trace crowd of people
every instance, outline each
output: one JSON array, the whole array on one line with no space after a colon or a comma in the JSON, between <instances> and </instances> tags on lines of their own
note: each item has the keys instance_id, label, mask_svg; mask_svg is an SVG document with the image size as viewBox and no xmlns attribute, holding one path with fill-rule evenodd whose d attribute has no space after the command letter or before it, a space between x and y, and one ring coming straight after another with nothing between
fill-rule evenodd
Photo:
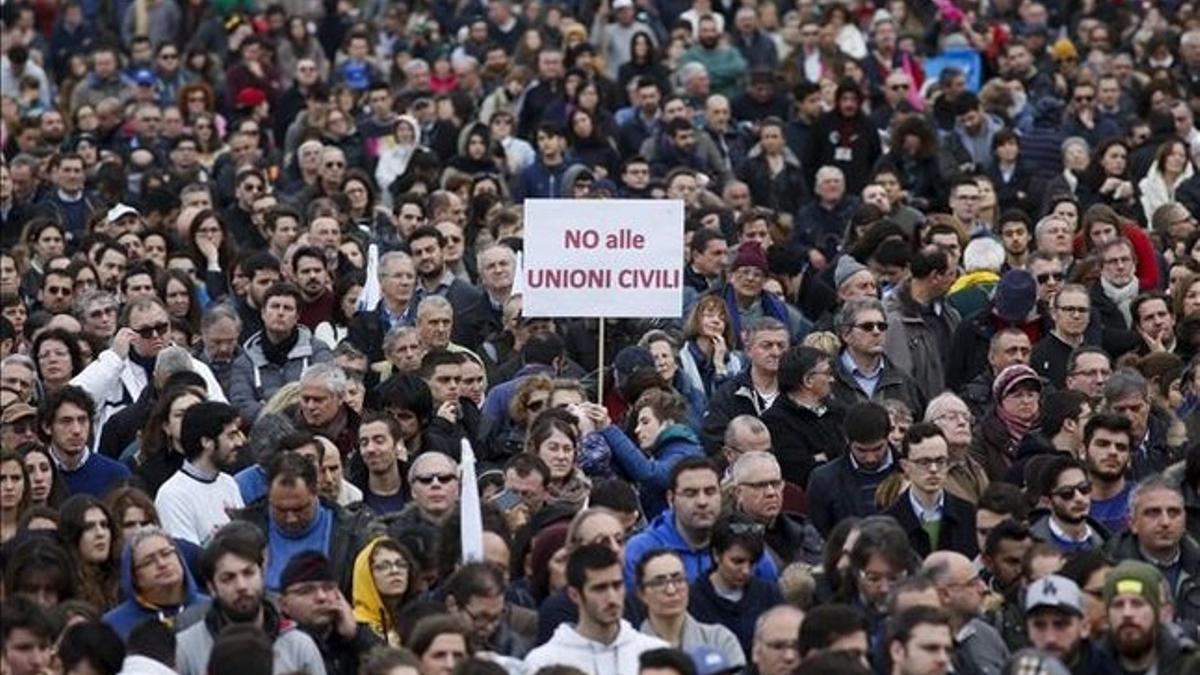
<instances>
[{"instance_id":1,"label":"crowd of people","mask_svg":"<svg viewBox=\"0 0 1200 675\"><path fill-rule=\"evenodd\" d=\"M396 0L5 0L0 9L0 675L1196 675L1200 669L1200 328L1200 4L1192 0ZM679 199L685 209L680 314L649 319L542 318L523 312L524 203L544 199Z\"/></svg>"}]
</instances>

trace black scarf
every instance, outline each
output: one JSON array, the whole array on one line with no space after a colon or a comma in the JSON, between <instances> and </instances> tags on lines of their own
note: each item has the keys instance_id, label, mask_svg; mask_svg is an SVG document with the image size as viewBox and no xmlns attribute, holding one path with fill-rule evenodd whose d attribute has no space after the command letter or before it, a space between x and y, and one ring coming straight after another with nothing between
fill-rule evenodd
<instances>
[{"instance_id":1,"label":"black scarf","mask_svg":"<svg viewBox=\"0 0 1200 675\"><path fill-rule=\"evenodd\" d=\"M296 345L298 341L299 333L299 329L293 329L290 335L281 342L277 344L272 342L266 332L264 331L262 340L260 344L264 357L268 362L280 367L282 367L287 363L289 354Z\"/></svg>"},{"instance_id":2,"label":"black scarf","mask_svg":"<svg viewBox=\"0 0 1200 675\"><path fill-rule=\"evenodd\" d=\"M134 363L142 368L145 372L147 377L147 381L153 381L153 377L156 361L156 357L146 357L138 353L136 349L129 349L129 359Z\"/></svg>"}]
</instances>

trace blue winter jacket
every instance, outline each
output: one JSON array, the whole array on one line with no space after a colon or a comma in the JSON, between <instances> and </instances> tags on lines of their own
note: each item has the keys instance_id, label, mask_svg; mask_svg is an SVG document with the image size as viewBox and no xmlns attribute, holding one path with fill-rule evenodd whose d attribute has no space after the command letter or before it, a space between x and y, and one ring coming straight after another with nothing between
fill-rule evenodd
<instances>
[{"instance_id":1,"label":"blue winter jacket","mask_svg":"<svg viewBox=\"0 0 1200 675\"><path fill-rule=\"evenodd\" d=\"M666 493L670 487L670 474L674 465L684 458L690 456L705 456L696 435L691 428L681 424L672 424L661 431L649 456L638 447L616 425L610 425L601 432L612 449L614 459L624 473L639 486L640 499L646 519L652 519L667 509Z\"/></svg>"},{"instance_id":2,"label":"blue winter jacket","mask_svg":"<svg viewBox=\"0 0 1200 675\"><path fill-rule=\"evenodd\" d=\"M133 555L131 546L127 543L124 548L121 563L121 596L124 601L103 616L103 621L108 624L125 640L135 627L149 619L156 619L168 622L189 607L208 601L208 597L200 592L192 575L187 562L179 551L179 542L174 542L184 577L185 587L185 596L182 604L170 607L158 607L150 604L138 596L134 586Z\"/></svg>"},{"instance_id":3,"label":"blue winter jacket","mask_svg":"<svg viewBox=\"0 0 1200 675\"><path fill-rule=\"evenodd\" d=\"M676 528L674 511L668 509L653 520L647 528L630 539L626 544L624 569L627 586L631 589L635 588L636 575L635 570L644 555L652 550L664 548L676 552L683 562L688 583L693 584L710 572L714 565L711 548L692 549ZM754 573L756 577L771 583L777 583L779 572L770 555L765 551L754 566Z\"/></svg>"}]
</instances>

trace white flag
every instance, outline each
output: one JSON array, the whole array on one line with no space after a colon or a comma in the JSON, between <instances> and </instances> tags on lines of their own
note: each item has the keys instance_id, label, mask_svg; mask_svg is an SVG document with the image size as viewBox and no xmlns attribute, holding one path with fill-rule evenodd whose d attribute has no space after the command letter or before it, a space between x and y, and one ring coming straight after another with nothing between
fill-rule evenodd
<instances>
[{"instance_id":1,"label":"white flag","mask_svg":"<svg viewBox=\"0 0 1200 675\"><path fill-rule=\"evenodd\" d=\"M379 256L378 245L371 243L368 250L366 273L366 281L357 303L356 311L373 311L382 298L378 277Z\"/></svg>"},{"instance_id":2,"label":"white flag","mask_svg":"<svg viewBox=\"0 0 1200 675\"><path fill-rule=\"evenodd\" d=\"M480 496L476 473L475 458L470 442L465 438L461 441L460 516L461 558L463 563L484 561L483 538L483 531Z\"/></svg>"}]
</instances>

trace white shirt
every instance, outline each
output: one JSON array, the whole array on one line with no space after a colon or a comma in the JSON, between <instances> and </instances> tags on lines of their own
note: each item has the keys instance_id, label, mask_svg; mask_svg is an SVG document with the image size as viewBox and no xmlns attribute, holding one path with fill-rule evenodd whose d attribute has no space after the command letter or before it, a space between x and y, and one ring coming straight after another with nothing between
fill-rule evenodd
<instances>
[{"instance_id":1,"label":"white shirt","mask_svg":"<svg viewBox=\"0 0 1200 675\"><path fill-rule=\"evenodd\" d=\"M230 512L241 508L245 505L234 477L220 471L213 477L205 476L203 472L186 460L184 466L162 485L156 497L155 504L163 529L175 537L185 539L201 546L205 545L216 530L230 522Z\"/></svg>"}]
</instances>

